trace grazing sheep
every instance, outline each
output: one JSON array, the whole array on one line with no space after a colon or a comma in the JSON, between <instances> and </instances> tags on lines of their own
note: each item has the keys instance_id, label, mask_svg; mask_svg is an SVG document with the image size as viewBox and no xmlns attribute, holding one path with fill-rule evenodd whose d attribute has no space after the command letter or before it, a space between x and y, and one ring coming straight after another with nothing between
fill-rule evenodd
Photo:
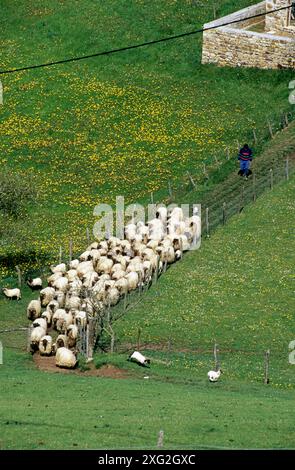
<instances>
[{"instance_id":1,"label":"grazing sheep","mask_svg":"<svg viewBox=\"0 0 295 470\"><path fill-rule=\"evenodd\" d=\"M57 291L56 293L55 291L54 299L58 304L59 308L64 308L65 304L66 297L64 292Z\"/></svg>"},{"instance_id":2,"label":"grazing sheep","mask_svg":"<svg viewBox=\"0 0 295 470\"><path fill-rule=\"evenodd\" d=\"M27 318L32 321L33 321L39 317L40 317L41 313L41 304L40 300L31 300L27 308Z\"/></svg>"},{"instance_id":3,"label":"grazing sheep","mask_svg":"<svg viewBox=\"0 0 295 470\"><path fill-rule=\"evenodd\" d=\"M48 286L51 287L52 287L56 280L57 280L63 277L64 275L65 274L61 272L57 272L51 275L47 278Z\"/></svg>"},{"instance_id":4,"label":"grazing sheep","mask_svg":"<svg viewBox=\"0 0 295 470\"><path fill-rule=\"evenodd\" d=\"M92 261L86 261L79 263L79 264L76 269L77 269L77 274L79 278L81 278L88 272L93 272L94 270Z\"/></svg>"},{"instance_id":5,"label":"grazing sheep","mask_svg":"<svg viewBox=\"0 0 295 470\"><path fill-rule=\"evenodd\" d=\"M74 293L69 292L66 297L66 301L65 306L66 309L79 309L81 306L81 300L79 296L74 294Z\"/></svg>"},{"instance_id":6,"label":"grazing sheep","mask_svg":"<svg viewBox=\"0 0 295 470\"><path fill-rule=\"evenodd\" d=\"M51 287L46 287L40 291L40 299L42 307L46 307L54 298L55 294L55 289Z\"/></svg>"},{"instance_id":7,"label":"grazing sheep","mask_svg":"<svg viewBox=\"0 0 295 470\"><path fill-rule=\"evenodd\" d=\"M210 382L217 382L220 377L220 376L222 372L222 370L220 369L217 371L212 371L214 370L209 371L207 375L208 375L208 378Z\"/></svg>"},{"instance_id":8,"label":"grazing sheep","mask_svg":"<svg viewBox=\"0 0 295 470\"><path fill-rule=\"evenodd\" d=\"M132 362L135 362L142 366L146 367L150 367L150 360L146 358L140 352L136 351L134 353L129 356L128 360Z\"/></svg>"},{"instance_id":9,"label":"grazing sheep","mask_svg":"<svg viewBox=\"0 0 295 470\"><path fill-rule=\"evenodd\" d=\"M55 345L57 351L60 348L66 347L67 349L68 345L68 337L66 335L62 334L61 334L57 337Z\"/></svg>"},{"instance_id":10,"label":"grazing sheep","mask_svg":"<svg viewBox=\"0 0 295 470\"><path fill-rule=\"evenodd\" d=\"M40 341L42 337L46 335L46 332L42 327L38 326L40 327L33 328L31 332L30 339L30 348L32 353L38 350Z\"/></svg>"},{"instance_id":11,"label":"grazing sheep","mask_svg":"<svg viewBox=\"0 0 295 470\"><path fill-rule=\"evenodd\" d=\"M86 327L87 323L87 315L85 311L79 311L75 316L74 323L78 326Z\"/></svg>"},{"instance_id":12,"label":"grazing sheep","mask_svg":"<svg viewBox=\"0 0 295 470\"><path fill-rule=\"evenodd\" d=\"M137 288L139 281L139 277L137 272L136 272L133 271L127 274L126 273L125 279L127 280L128 286L128 291L134 290Z\"/></svg>"},{"instance_id":13,"label":"grazing sheep","mask_svg":"<svg viewBox=\"0 0 295 470\"><path fill-rule=\"evenodd\" d=\"M46 307L46 311L50 312L51 314L55 313L55 312L59 307L59 302L58 304L57 300L52 300Z\"/></svg>"},{"instance_id":14,"label":"grazing sheep","mask_svg":"<svg viewBox=\"0 0 295 470\"><path fill-rule=\"evenodd\" d=\"M45 335L40 339L39 346L40 355L46 356L50 356L52 354L53 350L53 341L51 336L49 335Z\"/></svg>"},{"instance_id":15,"label":"grazing sheep","mask_svg":"<svg viewBox=\"0 0 295 470\"><path fill-rule=\"evenodd\" d=\"M127 293L128 291L128 281L125 277L121 278L115 282L115 286L118 290L121 295L123 295Z\"/></svg>"},{"instance_id":16,"label":"grazing sheep","mask_svg":"<svg viewBox=\"0 0 295 470\"><path fill-rule=\"evenodd\" d=\"M45 319L41 317L33 321L32 325L35 329L37 327L41 327L46 331L47 329L47 323L46 319Z\"/></svg>"},{"instance_id":17,"label":"grazing sheep","mask_svg":"<svg viewBox=\"0 0 295 470\"><path fill-rule=\"evenodd\" d=\"M86 251L82 253L79 257L80 262L89 261L91 260L91 251L87 250Z\"/></svg>"},{"instance_id":18,"label":"grazing sheep","mask_svg":"<svg viewBox=\"0 0 295 470\"><path fill-rule=\"evenodd\" d=\"M3 288L3 293L7 299L13 300L15 299L19 301L21 298L21 293L20 289L16 288L13 289Z\"/></svg>"},{"instance_id":19,"label":"grazing sheep","mask_svg":"<svg viewBox=\"0 0 295 470\"><path fill-rule=\"evenodd\" d=\"M37 290L41 290L42 288L42 279L40 278L33 278L35 279L30 278L29 280L28 278L27 284L30 288L32 291Z\"/></svg>"},{"instance_id":20,"label":"grazing sheep","mask_svg":"<svg viewBox=\"0 0 295 470\"><path fill-rule=\"evenodd\" d=\"M97 273L102 274L107 273L105 274L110 274L111 270L112 267L114 263L113 260L105 256L104 256L100 258L96 264L96 269Z\"/></svg>"},{"instance_id":21,"label":"grazing sheep","mask_svg":"<svg viewBox=\"0 0 295 470\"><path fill-rule=\"evenodd\" d=\"M56 365L59 367L69 368L73 368L77 365L77 361L76 357L72 351L64 347L62 347L57 349L56 354Z\"/></svg>"}]
</instances>

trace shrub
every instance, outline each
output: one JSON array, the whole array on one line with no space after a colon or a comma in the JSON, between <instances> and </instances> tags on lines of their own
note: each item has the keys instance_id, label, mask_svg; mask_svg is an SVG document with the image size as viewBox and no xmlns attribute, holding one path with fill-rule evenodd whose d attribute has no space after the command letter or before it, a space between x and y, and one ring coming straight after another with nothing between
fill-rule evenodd
<instances>
[{"instance_id":1,"label":"shrub","mask_svg":"<svg viewBox=\"0 0 295 470\"><path fill-rule=\"evenodd\" d=\"M37 196L37 193L34 182L32 177L18 173L13 173L10 169L4 168L0 175L0 211L4 214L16 218L23 214L25 210L26 204L35 200Z\"/></svg>"}]
</instances>

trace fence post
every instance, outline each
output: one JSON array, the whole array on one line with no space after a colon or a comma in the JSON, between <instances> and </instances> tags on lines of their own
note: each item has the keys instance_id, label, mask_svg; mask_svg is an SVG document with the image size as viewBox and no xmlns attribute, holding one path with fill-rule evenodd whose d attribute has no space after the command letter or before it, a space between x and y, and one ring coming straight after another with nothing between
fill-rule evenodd
<instances>
[{"instance_id":1,"label":"fence post","mask_svg":"<svg viewBox=\"0 0 295 470\"><path fill-rule=\"evenodd\" d=\"M289 180L289 157L287 157L286 160L285 173L286 171L286 179Z\"/></svg>"},{"instance_id":2,"label":"fence post","mask_svg":"<svg viewBox=\"0 0 295 470\"><path fill-rule=\"evenodd\" d=\"M141 334L142 330L140 326L138 329L137 340L137 351L140 351L140 342Z\"/></svg>"},{"instance_id":3,"label":"fence post","mask_svg":"<svg viewBox=\"0 0 295 470\"><path fill-rule=\"evenodd\" d=\"M285 122L287 128L289 124L288 117L288 116L286 112L284 116L285 118Z\"/></svg>"},{"instance_id":4,"label":"fence post","mask_svg":"<svg viewBox=\"0 0 295 470\"><path fill-rule=\"evenodd\" d=\"M158 254L156 267L155 271L154 276L154 282L156 283L158 279L159 270L160 258Z\"/></svg>"},{"instance_id":5,"label":"fence post","mask_svg":"<svg viewBox=\"0 0 295 470\"><path fill-rule=\"evenodd\" d=\"M157 446L158 448L162 448L163 447L164 437L164 432L165 431L161 430L160 429L158 437Z\"/></svg>"},{"instance_id":6,"label":"fence post","mask_svg":"<svg viewBox=\"0 0 295 470\"><path fill-rule=\"evenodd\" d=\"M270 172L270 188L272 191L273 187L273 170L271 167Z\"/></svg>"},{"instance_id":7,"label":"fence post","mask_svg":"<svg viewBox=\"0 0 295 470\"><path fill-rule=\"evenodd\" d=\"M264 382L265 384L269 384L269 370L270 354L270 350L267 350L265 354L265 367L264 378Z\"/></svg>"},{"instance_id":8,"label":"fence post","mask_svg":"<svg viewBox=\"0 0 295 470\"><path fill-rule=\"evenodd\" d=\"M229 147L227 147L226 150L226 157L228 161L230 158L230 154Z\"/></svg>"},{"instance_id":9,"label":"fence post","mask_svg":"<svg viewBox=\"0 0 295 470\"><path fill-rule=\"evenodd\" d=\"M214 347L214 351L213 349L214 355L215 367L215 371L218 371L220 369L220 365L218 356L219 350L218 345L215 341Z\"/></svg>"},{"instance_id":10,"label":"fence post","mask_svg":"<svg viewBox=\"0 0 295 470\"><path fill-rule=\"evenodd\" d=\"M188 170L187 172L188 176L191 183L194 189L196 188L196 184L193 179Z\"/></svg>"},{"instance_id":11,"label":"fence post","mask_svg":"<svg viewBox=\"0 0 295 470\"><path fill-rule=\"evenodd\" d=\"M90 234L88 226L86 229L86 237L88 245L90 244Z\"/></svg>"},{"instance_id":12,"label":"fence post","mask_svg":"<svg viewBox=\"0 0 295 470\"><path fill-rule=\"evenodd\" d=\"M123 302L123 307L125 311L127 307L127 300L128 292L125 292Z\"/></svg>"},{"instance_id":13,"label":"fence post","mask_svg":"<svg viewBox=\"0 0 295 470\"><path fill-rule=\"evenodd\" d=\"M239 212L242 212L244 205L244 183L243 183L241 191L241 202Z\"/></svg>"},{"instance_id":14,"label":"fence post","mask_svg":"<svg viewBox=\"0 0 295 470\"><path fill-rule=\"evenodd\" d=\"M31 333L33 328L32 325L30 325L27 330L27 352L30 353L31 351L31 340L30 342L31 337Z\"/></svg>"},{"instance_id":15,"label":"fence post","mask_svg":"<svg viewBox=\"0 0 295 470\"><path fill-rule=\"evenodd\" d=\"M20 269L19 266L16 266L16 270L18 278L18 287L21 288L22 284L22 274Z\"/></svg>"},{"instance_id":16,"label":"fence post","mask_svg":"<svg viewBox=\"0 0 295 470\"><path fill-rule=\"evenodd\" d=\"M152 191L150 194L151 202L151 204L154 204L154 196Z\"/></svg>"},{"instance_id":17,"label":"fence post","mask_svg":"<svg viewBox=\"0 0 295 470\"><path fill-rule=\"evenodd\" d=\"M209 178L208 172L207 172L205 163L203 163L203 169L204 175L208 180Z\"/></svg>"},{"instance_id":18,"label":"fence post","mask_svg":"<svg viewBox=\"0 0 295 470\"><path fill-rule=\"evenodd\" d=\"M62 248L60 245L59 250L59 264L63 263L62 262Z\"/></svg>"},{"instance_id":19,"label":"fence post","mask_svg":"<svg viewBox=\"0 0 295 470\"><path fill-rule=\"evenodd\" d=\"M253 171L253 202L257 201L256 200L256 175Z\"/></svg>"},{"instance_id":20,"label":"fence post","mask_svg":"<svg viewBox=\"0 0 295 470\"><path fill-rule=\"evenodd\" d=\"M253 130L253 134L254 142L256 145L258 141L257 138L256 130L254 128Z\"/></svg>"},{"instance_id":21,"label":"fence post","mask_svg":"<svg viewBox=\"0 0 295 470\"><path fill-rule=\"evenodd\" d=\"M226 221L226 203L224 202L222 206L222 217L223 225L225 225Z\"/></svg>"},{"instance_id":22,"label":"fence post","mask_svg":"<svg viewBox=\"0 0 295 470\"><path fill-rule=\"evenodd\" d=\"M210 235L209 215L209 209L207 206L206 211L206 235L208 239Z\"/></svg>"},{"instance_id":23,"label":"fence post","mask_svg":"<svg viewBox=\"0 0 295 470\"><path fill-rule=\"evenodd\" d=\"M272 126L270 121L269 120L267 121L270 134L271 138L275 137L274 136Z\"/></svg>"}]
</instances>

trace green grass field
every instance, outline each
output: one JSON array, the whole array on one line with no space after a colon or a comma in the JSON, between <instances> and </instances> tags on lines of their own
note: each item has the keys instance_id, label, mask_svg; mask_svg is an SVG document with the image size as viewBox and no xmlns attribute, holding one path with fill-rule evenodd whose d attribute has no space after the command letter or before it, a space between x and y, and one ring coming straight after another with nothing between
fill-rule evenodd
<instances>
[{"instance_id":1,"label":"green grass field","mask_svg":"<svg viewBox=\"0 0 295 470\"><path fill-rule=\"evenodd\" d=\"M20 172L33 174L40 193L39 203L30 209L30 223L15 226L15 239L2 240L0 255L25 252L29 248L38 254L47 253L55 260L60 244L67 253L70 237L77 252L85 246L85 228L94 226L93 207L100 202L113 203L116 195L124 195L127 201L145 201L150 192L167 186L168 180L177 182L189 169L198 181L202 176L202 162L224 154L227 145L235 155L237 140L244 140L253 127L265 128L267 118L288 108L288 83L294 77L289 70L271 71L219 68L201 65L201 34L149 47L85 61L2 76L4 91L4 104L0 111L0 163ZM199 5L189 0L142 1L138 0L109 2L85 0L82 9L79 2L62 1L57 3L51 0L31 2L3 1L1 24L1 70L96 52L193 30L212 18L213 12L210 0ZM219 0L217 12L219 16L256 2L247 0ZM23 268L28 270L28 263L23 262ZM6 275L5 262L1 272Z\"/></svg>"}]
</instances>

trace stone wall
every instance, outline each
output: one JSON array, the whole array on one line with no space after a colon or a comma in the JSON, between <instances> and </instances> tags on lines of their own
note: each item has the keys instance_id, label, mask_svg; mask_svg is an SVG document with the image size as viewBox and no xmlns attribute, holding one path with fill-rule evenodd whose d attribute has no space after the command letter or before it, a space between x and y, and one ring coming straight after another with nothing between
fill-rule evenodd
<instances>
[{"instance_id":1,"label":"stone wall","mask_svg":"<svg viewBox=\"0 0 295 470\"><path fill-rule=\"evenodd\" d=\"M284 10L278 11L274 13L266 15L265 24L265 32L272 31L278 31L290 25L291 13L291 9L289 10ZM292 0L266 0L266 12L281 8L287 6L291 6Z\"/></svg>"},{"instance_id":2,"label":"stone wall","mask_svg":"<svg viewBox=\"0 0 295 470\"><path fill-rule=\"evenodd\" d=\"M237 66L265 68L295 68L295 28L281 25L280 27L281 31L274 34L256 32L247 30L242 28L251 26L248 19L240 23L227 27L223 27L203 32L203 46L202 63L213 63L222 66ZM221 25L228 22L265 12L266 4L265 1L258 4L204 25L204 28ZM285 6L287 0L276 0L283 1Z\"/></svg>"}]
</instances>

